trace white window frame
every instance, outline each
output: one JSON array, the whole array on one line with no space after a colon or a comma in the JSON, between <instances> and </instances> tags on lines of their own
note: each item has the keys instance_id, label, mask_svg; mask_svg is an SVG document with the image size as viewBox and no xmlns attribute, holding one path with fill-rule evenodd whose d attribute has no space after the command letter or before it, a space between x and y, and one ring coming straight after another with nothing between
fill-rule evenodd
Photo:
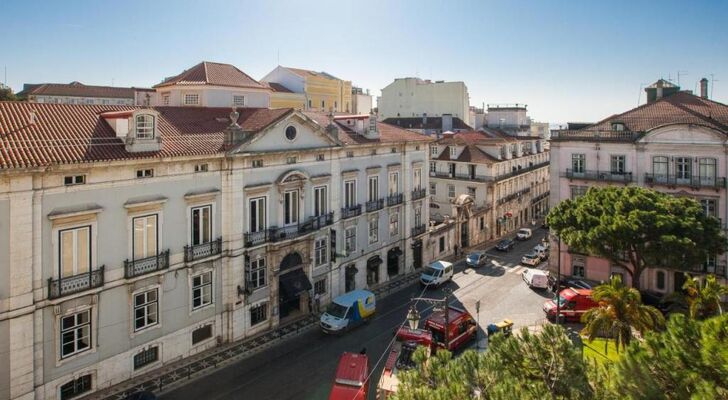
<instances>
[{"instance_id":1,"label":"white window frame","mask_svg":"<svg viewBox=\"0 0 728 400\"><path fill-rule=\"evenodd\" d=\"M420 207L415 207L413 211L414 213L414 226L417 227L421 225L422 225L422 208Z\"/></svg>"},{"instance_id":2,"label":"white window frame","mask_svg":"<svg viewBox=\"0 0 728 400\"><path fill-rule=\"evenodd\" d=\"M394 211L390 213L389 220L389 229L390 237L393 237L399 235L399 213L398 211Z\"/></svg>"},{"instance_id":3,"label":"white window frame","mask_svg":"<svg viewBox=\"0 0 728 400\"><path fill-rule=\"evenodd\" d=\"M680 157L675 157L675 176L677 180L688 180L692 179L693 169L692 165L693 159L692 157L682 156L678 156ZM686 167L683 169L677 168L680 166Z\"/></svg>"},{"instance_id":4,"label":"white window frame","mask_svg":"<svg viewBox=\"0 0 728 400\"><path fill-rule=\"evenodd\" d=\"M451 184L448 184L448 197L450 198L454 198L455 196L455 185Z\"/></svg>"},{"instance_id":5,"label":"white window frame","mask_svg":"<svg viewBox=\"0 0 728 400\"><path fill-rule=\"evenodd\" d=\"M208 271L203 271L190 276L190 304L192 312L214 305L214 275L212 270L206 270ZM206 289L209 291L209 302L204 301ZM196 306L194 305L196 297L200 299L200 304ZM206 276L209 275L209 282L204 282L204 276ZM195 284L195 278L200 278L200 284ZM199 289L199 296L195 293Z\"/></svg>"},{"instance_id":6,"label":"white window frame","mask_svg":"<svg viewBox=\"0 0 728 400\"><path fill-rule=\"evenodd\" d=\"M414 168L413 173L413 188L416 190L420 190L422 186L422 172L421 168Z\"/></svg>"},{"instance_id":7,"label":"white window frame","mask_svg":"<svg viewBox=\"0 0 728 400\"><path fill-rule=\"evenodd\" d=\"M196 245L209 243L213 241L214 231L214 208L212 204L204 204L190 207L190 218L189 243L192 245ZM197 229L203 229L200 232L201 239L196 242L194 237L195 221L194 216L196 211L201 212L205 209L209 209L208 234L208 240L205 241L204 235L204 231L202 224L202 213L199 219L200 226Z\"/></svg>"},{"instance_id":8,"label":"white window frame","mask_svg":"<svg viewBox=\"0 0 728 400\"><path fill-rule=\"evenodd\" d=\"M430 146L430 155L433 156L437 156L439 154L437 146Z\"/></svg>"},{"instance_id":9,"label":"white window frame","mask_svg":"<svg viewBox=\"0 0 728 400\"><path fill-rule=\"evenodd\" d=\"M247 280L251 290L254 291L258 289L266 287L267 283L267 262L266 258L262 256L259 256L254 259L251 259L248 272L249 275Z\"/></svg>"},{"instance_id":10,"label":"white window frame","mask_svg":"<svg viewBox=\"0 0 728 400\"><path fill-rule=\"evenodd\" d=\"M348 256L357 250L357 226L353 225L345 229L345 250Z\"/></svg>"},{"instance_id":11,"label":"white window frame","mask_svg":"<svg viewBox=\"0 0 728 400\"><path fill-rule=\"evenodd\" d=\"M169 106L170 104L170 99L171 99L169 91L161 94L162 100L162 105L165 106Z\"/></svg>"},{"instance_id":12,"label":"white window frame","mask_svg":"<svg viewBox=\"0 0 728 400\"><path fill-rule=\"evenodd\" d=\"M328 211L328 188L326 185L314 187L314 204L313 215L318 216L325 215Z\"/></svg>"},{"instance_id":13,"label":"white window frame","mask_svg":"<svg viewBox=\"0 0 728 400\"><path fill-rule=\"evenodd\" d=\"M160 217L158 213L154 213L152 214L148 214L131 217L131 225L132 223L131 232L132 237L131 240L131 258L134 260L138 260L158 255L160 246L159 241L160 237L159 232L159 227ZM143 237L142 239L144 248L141 255L137 256L136 240L137 236L136 224L137 220L147 221L153 218L154 220L154 249L149 249L148 236L150 235L148 222L144 222L144 229L142 233Z\"/></svg>"},{"instance_id":14,"label":"white window frame","mask_svg":"<svg viewBox=\"0 0 728 400\"><path fill-rule=\"evenodd\" d=\"M248 231L252 233L255 232L260 232L264 231L267 227L267 196L262 196L260 197L250 198L248 204L249 205L248 212ZM253 218L253 208L254 203L258 216L255 218ZM262 213L260 212L261 206L262 204Z\"/></svg>"},{"instance_id":15,"label":"white window frame","mask_svg":"<svg viewBox=\"0 0 728 400\"><path fill-rule=\"evenodd\" d=\"M610 155L610 173L615 174L622 174L626 173L627 168L626 167L626 155Z\"/></svg>"},{"instance_id":16,"label":"white window frame","mask_svg":"<svg viewBox=\"0 0 728 400\"><path fill-rule=\"evenodd\" d=\"M139 114L135 116L135 125L136 129L135 136L138 139L152 139L156 136L154 135L155 127L155 117L150 114Z\"/></svg>"},{"instance_id":17,"label":"white window frame","mask_svg":"<svg viewBox=\"0 0 728 400\"><path fill-rule=\"evenodd\" d=\"M232 96L232 106L235 107L245 107L245 96L243 95L237 95L237 94Z\"/></svg>"},{"instance_id":18,"label":"white window frame","mask_svg":"<svg viewBox=\"0 0 728 400\"><path fill-rule=\"evenodd\" d=\"M374 212L368 219L368 232L369 244L378 243L378 230L379 214Z\"/></svg>"},{"instance_id":19,"label":"white window frame","mask_svg":"<svg viewBox=\"0 0 728 400\"><path fill-rule=\"evenodd\" d=\"M389 180L388 184L389 194L390 196L399 193L399 173L398 171L394 171L389 173Z\"/></svg>"},{"instance_id":20,"label":"white window frame","mask_svg":"<svg viewBox=\"0 0 728 400\"><path fill-rule=\"evenodd\" d=\"M300 189L293 189L284 191L283 212L283 225L287 226L298 225L300 218Z\"/></svg>"},{"instance_id":21,"label":"white window frame","mask_svg":"<svg viewBox=\"0 0 728 400\"><path fill-rule=\"evenodd\" d=\"M356 188L357 184L356 180L344 180L344 207L349 208L355 206L357 203L357 193Z\"/></svg>"},{"instance_id":22,"label":"white window frame","mask_svg":"<svg viewBox=\"0 0 728 400\"><path fill-rule=\"evenodd\" d=\"M322 266L328 262L328 237L323 237L315 240L314 245L314 266Z\"/></svg>"},{"instance_id":23,"label":"white window frame","mask_svg":"<svg viewBox=\"0 0 728 400\"><path fill-rule=\"evenodd\" d=\"M379 183L377 175L368 176L368 188L367 193L368 197L368 201L377 201L379 198Z\"/></svg>"},{"instance_id":24,"label":"white window frame","mask_svg":"<svg viewBox=\"0 0 728 400\"><path fill-rule=\"evenodd\" d=\"M430 173L436 173L436 162L432 161L429 164L429 169Z\"/></svg>"},{"instance_id":25,"label":"white window frame","mask_svg":"<svg viewBox=\"0 0 728 400\"><path fill-rule=\"evenodd\" d=\"M198 93L184 93L183 96L183 105L190 106L196 106L200 104L200 94ZM189 101L193 98L196 100L193 102Z\"/></svg>"},{"instance_id":26,"label":"white window frame","mask_svg":"<svg viewBox=\"0 0 728 400\"><path fill-rule=\"evenodd\" d=\"M132 294L132 316L131 320L133 333L137 333L148 329L160 325L159 288L160 287L156 286L137 291ZM138 310L142 310L144 322L141 326L136 325L139 318L137 315ZM150 316L155 316L151 319L154 321L149 322ZM153 293L153 297L150 301L150 294ZM141 298L141 303L136 302Z\"/></svg>"},{"instance_id":27,"label":"white window frame","mask_svg":"<svg viewBox=\"0 0 728 400\"><path fill-rule=\"evenodd\" d=\"M453 146L450 146L450 158L453 158L457 156L457 148Z\"/></svg>"},{"instance_id":28,"label":"white window frame","mask_svg":"<svg viewBox=\"0 0 728 400\"><path fill-rule=\"evenodd\" d=\"M586 157L584 153L572 153L571 168L573 173L584 173L586 169Z\"/></svg>"},{"instance_id":29,"label":"white window frame","mask_svg":"<svg viewBox=\"0 0 728 400\"><path fill-rule=\"evenodd\" d=\"M90 224L85 225L58 229L57 235L58 239L58 277L69 277L92 271L94 263L93 244L94 227ZM71 233L72 246L73 250L71 271L71 275L64 275L64 259L63 255L64 245L64 235L67 231ZM87 247L86 251L88 252L87 259L87 268L83 270L79 264L79 246L78 242L79 234L84 231L87 232Z\"/></svg>"}]
</instances>

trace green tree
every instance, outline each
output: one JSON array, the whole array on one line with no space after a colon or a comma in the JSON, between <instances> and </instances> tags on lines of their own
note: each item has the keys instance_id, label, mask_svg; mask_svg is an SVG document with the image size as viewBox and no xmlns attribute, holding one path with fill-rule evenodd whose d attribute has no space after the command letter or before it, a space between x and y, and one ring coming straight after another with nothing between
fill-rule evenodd
<instances>
[{"instance_id":1,"label":"green tree","mask_svg":"<svg viewBox=\"0 0 728 400\"><path fill-rule=\"evenodd\" d=\"M546 221L568 246L607 259L613 264L623 267L631 276L632 287L639 288L642 272L649 267L664 267L687 271L705 261L707 257L723 253L726 249L726 239L721 230L719 221L713 217L706 216L698 202L691 198L675 196L639 187L619 187L591 188L585 195L573 200L565 200L552 209Z\"/></svg>"},{"instance_id":2,"label":"green tree","mask_svg":"<svg viewBox=\"0 0 728 400\"><path fill-rule=\"evenodd\" d=\"M16 101L17 99L11 88L7 87L3 87L3 85L0 85L0 101Z\"/></svg>"},{"instance_id":3,"label":"green tree","mask_svg":"<svg viewBox=\"0 0 728 400\"><path fill-rule=\"evenodd\" d=\"M703 284L699 278L685 274L686 280L682 288L684 292L680 295L688 306L689 314L692 319L703 319L717 315L722 315L721 300L721 296L728 296L728 286L720 284L714 275L708 275Z\"/></svg>"},{"instance_id":4,"label":"green tree","mask_svg":"<svg viewBox=\"0 0 728 400\"><path fill-rule=\"evenodd\" d=\"M614 339L617 348L625 349L633 339L633 329L638 331L641 335L650 330L659 329L664 326L664 318L660 311L653 307L642 304L640 292L636 289L627 287L623 285L620 277L617 275L612 277L609 283L600 285L594 288L592 297L600 305L589 310L581 317L585 325L582 332L590 341L596 337L605 335Z\"/></svg>"},{"instance_id":5,"label":"green tree","mask_svg":"<svg viewBox=\"0 0 728 400\"><path fill-rule=\"evenodd\" d=\"M665 331L661 333L653 332L647 333L642 342L635 341L612 367L610 378L611 392L620 398L633 399L675 400L682 399L728 399L728 329L728 316L724 315L701 322L688 318L683 315L674 315L669 320Z\"/></svg>"}]
</instances>

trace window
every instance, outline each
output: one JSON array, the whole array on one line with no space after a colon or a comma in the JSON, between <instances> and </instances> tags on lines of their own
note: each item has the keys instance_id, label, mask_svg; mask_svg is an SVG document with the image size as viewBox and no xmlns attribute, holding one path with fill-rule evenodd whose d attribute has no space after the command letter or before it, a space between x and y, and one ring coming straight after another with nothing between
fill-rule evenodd
<instances>
[{"instance_id":1,"label":"window","mask_svg":"<svg viewBox=\"0 0 728 400\"><path fill-rule=\"evenodd\" d=\"M146 291L134 295L134 331L137 332L149 327L158 324L158 289L154 289Z\"/></svg>"},{"instance_id":2,"label":"window","mask_svg":"<svg viewBox=\"0 0 728 400\"><path fill-rule=\"evenodd\" d=\"M391 149L391 153L397 153L397 149L396 147L392 147Z\"/></svg>"},{"instance_id":3,"label":"window","mask_svg":"<svg viewBox=\"0 0 728 400\"><path fill-rule=\"evenodd\" d=\"M250 262L248 270L248 276L247 280L249 289L254 290L266 286L266 259L263 257L258 257Z\"/></svg>"},{"instance_id":4,"label":"window","mask_svg":"<svg viewBox=\"0 0 728 400\"><path fill-rule=\"evenodd\" d=\"M434 183L430 183L430 195L436 195L436 184Z\"/></svg>"},{"instance_id":5,"label":"window","mask_svg":"<svg viewBox=\"0 0 728 400\"><path fill-rule=\"evenodd\" d=\"M162 94L162 104L165 106L169 106L170 104L170 95L169 93L166 93Z\"/></svg>"},{"instance_id":6,"label":"window","mask_svg":"<svg viewBox=\"0 0 728 400\"><path fill-rule=\"evenodd\" d=\"M321 109L325 110L325 100L321 100Z\"/></svg>"},{"instance_id":7,"label":"window","mask_svg":"<svg viewBox=\"0 0 728 400\"><path fill-rule=\"evenodd\" d=\"M370 244L375 243L378 241L378 225L379 215L375 213L369 218L369 242Z\"/></svg>"},{"instance_id":8,"label":"window","mask_svg":"<svg viewBox=\"0 0 728 400\"><path fill-rule=\"evenodd\" d=\"M311 109L312 107L312 100L310 99L308 99L308 109Z\"/></svg>"},{"instance_id":9,"label":"window","mask_svg":"<svg viewBox=\"0 0 728 400\"><path fill-rule=\"evenodd\" d=\"M260 232L266 229L266 201L265 197L260 197L251 199L249 203L249 232Z\"/></svg>"},{"instance_id":10,"label":"window","mask_svg":"<svg viewBox=\"0 0 728 400\"><path fill-rule=\"evenodd\" d=\"M199 343L212 337L212 324L208 324L192 331L192 344L194 345Z\"/></svg>"},{"instance_id":11,"label":"window","mask_svg":"<svg viewBox=\"0 0 728 400\"><path fill-rule=\"evenodd\" d=\"M610 125L612 126L612 130L617 131L623 131L625 130L625 126L624 123L618 122L614 122Z\"/></svg>"},{"instance_id":12,"label":"window","mask_svg":"<svg viewBox=\"0 0 728 400\"><path fill-rule=\"evenodd\" d=\"M263 160L261 159L255 159L257 160L252 160L252 168L259 168L263 167Z\"/></svg>"},{"instance_id":13,"label":"window","mask_svg":"<svg viewBox=\"0 0 728 400\"><path fill-rule=\"evenodd\" d=\"M233 106L237 107L241 107L245 106L245 97L241 95L234 95L233 98Z\"/></svg>"},{"instance_id":14,"label":"window","mask_svg":"<svg viewBox=\"0 0 728 400\"><path fill-rule=\"evenodd\" d=\"M284 192L284 225L294 225L298 223L299 211L299 190L292 190Z\"/></svg>"},{"instance_id":15,"label":"window","mask_svg":"<svg viewBox=\"0 0 728 400\"><path fill-rule=\"evenodd\" d=\"M91 310L89 309L80 312L62 317L60 321L60 333L61 337L60 341L61 347L60 355L62 359L85 351L91 348Z\"/></svg>"},{"instance_id":16,"label":"window","mask_svg":"<svg viewBox=\"0 0 728 400\"><path fill-rule=\"evenodd\" d=\"M612 155L610 158L610 172L613 174L624 174L626 171L626 161L624 155Z\"/></svg>"},{"instance_id":17,"label":"window","mask_svg":"<svg viewBox=\"0 0 728 400\"><path fill-rule=\"evenodd\" d=\"M64 179L64 185L68 186L72 185L76 185L85 184L85 180L86 176L84 175L77 175L75 176L65 176Z\"/></svg>"},{"instance_id":18,"label":"window","mask_svg":"<svg viewBox=\"0 0 728 400\"><path fill-rule=\"evenodd\" d=\"M415 146L415 151L419 151L420 150L420 146L418 145Z\"/></svg>"},{"instance_id":19,"label":"window","mask_svg":"<svg viewBox=\"0 0 728 400\"><path fill-rule=\"evenodd\" d=\"M457 148L453 146L450 146L450 156L451 158L455 158L457 155Z\"/></svg>"},{"instance_id":20,"label":"window","mask_svg":"<svg viewBox=\"0 0 728 400\"><path fill-rule=\"evenodd\" d=\"M328 251L327 238L316 239L314 246L314 256L315 266L321 266L327 262L327 257Z\"/></svg>"},{"instance_id":21,"label":"window","mask_svg":"<svg viewBox=\"0 0 728 400\"><path fill-rule=\"evenodd\" d=\"M656 271L656 287L657 289L662 291L666 289L666 275L664 271L660 270Z\"/></svg>"},{"instance_id":22,"label":"window","mask_svg":"<svg viewBox=\"0 0 728 400\"><path fill-rule=\"evenodd\" d=\"M144 169L140 170L137 170L136 173L136 177L139 178L146 178L153 177L154 175L154 170L152 169Z\"/></svg>"},{"instance_id":23,"label":"window","mask_svg":"<svg viewBox=\"0 0 728 400\"><path fill-rule=\"evenodd\" d=\"M345 229L345 250L348 255L356 251L356 226L352 226Z\"/></svg>"},{"instance_id":24,"label":"window","mask_svg":"<svg viewBox=\"0 0 728 400\"><path fill-rule=\"evenodd\" d=\"M191 244L193 245L197 245L211 242L212 226L212 218L211 216L212 208L211 204L206 206L196 207L191 209L192 217L191 223L192 221Z\"/></svg>"},{"instance_id":25,"label":"window","mask_svg":"<svg viewBox=\"0 0 728 400\"><path fill-rule=\"evenodd\" d=\"M676 178L679 179L689 180L691 177L691 166L692 159L689 157L675 157L675 168Z\"/></svg>"},{"instance_id":26,"label":"window","mask_svg":"<svg viewBox=\"0 0 728 400\"><path fill-rule=\"evenodd\" d=\"M413 188L416 190L420 190L422 186L421 172L421 168L415 168L413 171Z\"/></svg>"},{"instance_id":27,"label":"window","mask_svg":"<svg viewBox=\"0 0 728 400\"><path fill-rule=\"evenodd\" d=\"M415 207L414 210L414 226L417 227L421 225L422 225L421 214L421 207Z\"/></svg>"},{"instance_id":28,"label":"window","mask_svg":"<svg viewBox=\"0 0 728 400\"><path fill-rule=\"evenodd\" d=\"M192 277L192 309L195 310L206 306L212 304L212 271L208 271Z\"/></svg>"},{"instance_id":29,"label":"window","mask_svg":"<svg viewBox=\"0 0 728 400\"><path fill-rule=\"evenodd\" d=\"M70 381L60 387L60 399L63 400L71 399L78 396L91 390L92 386L92 376L89 374L80 377L76 379Z\"/></svg>"},{"instance_id":30,"label":"window","mask_svg":"<svg viewBox=\"0 0 728 400\"><path fill-rule=\"evenodd\" d=\"M136 115L136 137L139 139L154 139L154 116L148 114Z\"/></svg>"},{"instance_id":31,"label":"window","mask_svg":"<svg viewBox=\"0 0 728 400\"><path fill-rule=\"evenodd\" d=\"M267 308L268 302L264 302L254 306L250 308L250 312L251 326L253 326L265 321L267 318Z\"/></svg>"},{"instance_id":32,"label":"window","mask_svg":"<svg viewBox=\"0 0 728 400\"><path fill-rule=\"evenodd\" d=\"M325 159L325 155L323 154L317 154L316 157L316 161L324 161Z\"/></svg>"},{"instance_id":33,"label":"window","mask_svg":"<svg viewBox=\"0 0 728 400\"><path fill-rule=\"evenodd\" d=\"M291 141L295 140L295 139L297 135L297 131L295 127L293 126L288 126L285 131L285 135L288 140Z\"/></svg>"},{"instance_id":34,"label":"window","mask_svg":"<svg viewBox=\"0 0 728 400\"><path fill-rule=\"evenodd\" d=\"M379 199L378 190L378 176L370 176L368 179L368 201L375 201Z\"/></svg>"},{"instance_id":35,"label":"window","mask_svg":"<svg viewBox=\"0 0 728 400\"><path fill-rule=\"evenodd\" d=\"M388 185L389 195L393 195L398 193L399 191L399 186L398 181L399 173L397 172L391 172L389 175L389 180Z\"/></svg>"},{"instance_id":36,"label":"window","mask_svg":"<svg viewBox=\"0 0 728 400\"><path fill-rule=\"evenodd\" d=\"M344 202L344 207L350 208L356 205L356 181L352 180L344 182L345 191Z\"/></svg>"},{"instance_id":37,"label":"window","mask_svg":"<svg viewBox=\"0 0 728 400\"><path fill-rule=\"evenodd\" d=\"M448 197L453 198L455 197L455 186L451 184L449 184L448 187Z\"/></svg>"},{"instance_id":38,"label":"window","mask_svg":"<svg viewBox=\"0 0 728 400\"><path fill-rule=\"evenodd\" d=\"M338 110L338 103L336 100L334 103L334 111Z\"/></svg>"},{"instance_id":39,"label":"window","mask_svg":"<svg viewBox=\"0 0 728 400\"><path fill-rule=\"evenodd\" d=\"M716 158L699 158L699 176L701 183L714 183L716 175Z\"/></svg>"},{"instance_id":40,"label":"window","mask_svg":"<svg viewBox=\"0 0 728 400\"><path fill-rule=\"evenodd\" d=\"M314 283L314 295L322 295L326 294L326 278L322 278Z\"/></svg>"},{"instance_id":41,"label":"window","mask_svg":"<svg viewBox=\"0 0 728 400\"><path fill-rule=\"evenodd\" d=\"M431 173L435 173L436 171L436 163L434 162L430 162L429 165L429 170Z\"/></svg>"},{"instance_id":42,"label":"window","mask_svg":"<svg viewBox=\"0 0 728 400\"><path fill-rule=\"evenodd\" d=\"M439 154L437 146L430 146L431 156L437 156Z\"/></svg>"},{"instance_id":43,"label":"window","mask_svg":"<svg viewBox=\"0 0 728 400\"><path fill-rule=\"evenodd\" d=\"M454 177L456 172L456 167L455 163L449 163L448 166L449 177Z\"/></svg>"},{"instance_id":44,"label":"window","mask_svg":"<svg viewBox=\"0 0 728 400\"><path fill-rule=\"evenodd\" d=\"M586 194L587 190L588 190L588 186L570 186L571 194L571 199L573 200Z\"/></svg>"},{"instance_id":45,"label":"window","mask_svg":"<svg viewBox=\"0 0 728 400\"><path fill-rule=\"evenodd\" d=\"M717 217L716 208L716 200L714 199L700 199L700 203L703 209L704 214L707 216Z\"/></svg>"},{"instance_id":46,"label":"window","mask_svg":"<svg viewBox=\"0 0 728 400\"><path fill-rule=\"evenodd\" d=\"M572 154L572 172L577 173L584 173L585 169L585 154Z\"/></svg>"},{"instance_id":47,"label":"window","mask_svg":"<svg viewBox=\"0 0 728 400\"><path fill-rule=\"evenodd\" d=\"M354 152L352 151L347 151L346 156L346 157L351 158L355 157L354 156Z\"/></svg>"},{"instance_id":48,"label":"window","mask_svg":"<svg viewBox=\"0 0 728 400\"><path fill-rule=\"evenodd\" d=\"M134 370L136 370L153 363L159 360L159 346L153 346L138 353L134 355L133 360L133 366Z\"/></svg>"},{"instance_id":49,"label":"window","mask_svg":"<svg viewBox=\"0 0 728 400\"><path fill-rule=\"evenodd\" d=\"M325 186L314 187L314 216L319 216L323 215L327 213L328 206L327 197L327 187Z\"/></svg>"},{"instance_id":50,"label":"window","mask_svg":"<svg viewBox=\"0 0 728 400\"><path fill-rule=\"evenodd\" d=\"M89 272L91 264L91 226L83 226L59 231L59 277L68 277Z\"/></svg>"},{"instance_id":51,"label":"window","mask_svg":"<svg viewBox=\"0 0 728 400\"><path fill-rule=\"evenodd\" d=\"M664 156L654 156L653 159L653 164L652 171L656 178L666 178L668 175L668 157Z\"/></svg>"},{"instance_id":52,"label":"window","mask_svg":"<svg viewBox=\"0 0 728 400\"><path fill-rule=\"evenodd\" d=\"M439 239L439 252L441 253L445 251L445 237L443 236L442 235Z\"/></svg>"},{"instance_id":53,"label":"window","mask_svg":"<svg viewBox=\"0 0 728 400\"><path fill-rule=\"evenodd\" d=\"M474 187L467 187L468 193L474 200L476 196L476 188Z\"/></svg>"},{"instance_id":54,"label":"window","mask_svg":"<svg viewBox=\"0 0 728 400\"><path fill-rule=\"evenodd\" d=\"M295 164L297 161L297 157L293 156L289 157L287 157L286 162L288 164Z\"/></svg>"},{"instance_id":55,"label":"window","mask_svg":"<svg viewBox=\"0 0 728 400\"><path fill-rule=\"evenodd\" d=\"M196 164L194 168L194 172L196 173L201 172L208 172L208 164L204 163L206 164Z\"/></svg>"},{"instance_id":56,"label":"window","mask_svg":"<svg viewBox=\"0 0 728 400\"><path fill-rule=\"evenodd\" d=\"M187 105L198 105L199 103L199 94L185 94L184 97L184 104Z\"/></svg>"},{"instance_id":57,"label":"window","mask_svg":"<svg viewBox=\"0 0 728 400\"><path fill-rule=\"evenodd\" d=\"M485 229L484 218L485 217L480 217L479 222L479 228L481 231Z\"/></svg>"},{"instance_id":58,"label":"window","mask_svg":"<svg viewBox=\"0 0 728 400\"><path fill-rule=\"evenodd\" d=\"M392 212L389 217L389 224L390 236L394 236L398 235L399 231L399 213L397 212Z\"/></svg>"},{"instance_id":59,"label":"window","mask_svg":"<svg viewBox=\"0 0 728 400\"><path fill-rule=\"evenodd\" d=\"M133 229L132 234L133 238L132 243L132 249L133 259L136 260L158 255L158 216L155 214L145 216L135 217L132 219Z\"/></svg>"},{"instance_id":60,"label":"window","mask_svg":"<svg viewBox=\"0 0 728 400\"><path fill-rule=\"evenodd\" d=\"M585 267L582 265L573 265L572 271L572 275L575 277L585 278Z\"/></svg>"}]
</instances>

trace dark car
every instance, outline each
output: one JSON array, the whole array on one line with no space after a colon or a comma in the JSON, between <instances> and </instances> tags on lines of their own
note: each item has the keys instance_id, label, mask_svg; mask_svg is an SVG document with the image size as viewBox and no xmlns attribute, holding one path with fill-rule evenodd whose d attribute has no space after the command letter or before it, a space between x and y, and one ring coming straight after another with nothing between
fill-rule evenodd
<instances>
[{"instance_id":1,"label":"dark car","mask_svg":"<svg viewBox=\"0 0 728 400\"><path fill-rule=\"evenodd\" d=\"M665 315L676 313L688 314L688 309L687 304L679 300L679 297L675 296L667 296L663 294L651 291L641 291L641 298L643 303L654 307L661 311Z\"/></svg>"},{"instance_id":2,"label":"dark car","mask_svg":"<svg viewBox=\"0 0 728 400\"><path fill-rule=\"evenodd\" d=\"M514 247L515 243L512 239L504 239L499 242L496 246L496 250L503 251L508 251L512 249Z\"/></svg>"}]
</instances>

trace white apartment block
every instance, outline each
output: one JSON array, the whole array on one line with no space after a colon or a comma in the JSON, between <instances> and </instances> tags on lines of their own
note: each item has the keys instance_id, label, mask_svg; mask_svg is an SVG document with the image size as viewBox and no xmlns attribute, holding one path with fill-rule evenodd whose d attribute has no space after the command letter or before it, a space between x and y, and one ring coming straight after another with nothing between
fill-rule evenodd
<instances>
[{"instance_id":1,"label":"white apartment block","mask_svg":"<svg viewBox=\"0 0 728 400\"><path fill-rule=\"evenodd\" d=\"M679 91L679 87L659 82L646 89L649 101L646 105L607 118L598 123L574 130L553 130L551 138L551 204L555 205L564 199L575 198L585 193L588 188L615 185L638 185L678 196L692 197L701 203L706 213L723 221L723 230L728 216L728 200L726 194L726 177L728 173L726 138L728 134L728 106L707 99L707 87L703 88L701 96ZM605 281L615 274L620 274L629 285L633 281L629 271L611 264L607 259L572 252L562 244L561 274L596 281ZM684 279L683 272L665 269L651 268L642 274L640 284L642 289L665 294L681 289ZM726 279L726 254L710 258L703 264L694 266L693 273L700 275L710 273ZM556 271L557 257L551 257L551 268ZM663 86L672 89L663 91Z\"/></svg>"},{"instance_id":2,"label":"white apartment block","mask_svg":"<svg viewBox=\"0 0 728 400\"><path fill-rule=\"evenodd\" d=\"M41 103L78 104L93 105L152 105L156 102L155 90L146 88L102 86L85 85L75 81L68 84L51 83L37 84L25 84L23 90L18 95L26 98L28 102Z\"/></svg>"},{"instance_id":3,"label":"white apartment block","mask_svg":"<svg viewBox=\"0 0 728 400\"><path fill-rule=\"evenodd\" d=\"M398 78L383 89L378 104L379 119L403 117L441 117L446 115L463 120L466 125L473 126L470 120L469 97L467 86L462 82L452 82L424 80L417 78Z\"/></svg>"},{"instance_id":4,"label":"white apartment block","mask_svg":"<svg viewBox=\"0 0 728 400\"><path fill-rule=\"evenodd\" d=\"M0 399L57 399L89 394L218 345L266 331L309 313L308 299L319 294L323 304L347 290L374 286L428 263L429 177L426 171L430 139L365 117L336 118L286 109L241 108L237 113L224 108L93 106L0 102L0 289Z\"/></svg>"}]
</instances>

